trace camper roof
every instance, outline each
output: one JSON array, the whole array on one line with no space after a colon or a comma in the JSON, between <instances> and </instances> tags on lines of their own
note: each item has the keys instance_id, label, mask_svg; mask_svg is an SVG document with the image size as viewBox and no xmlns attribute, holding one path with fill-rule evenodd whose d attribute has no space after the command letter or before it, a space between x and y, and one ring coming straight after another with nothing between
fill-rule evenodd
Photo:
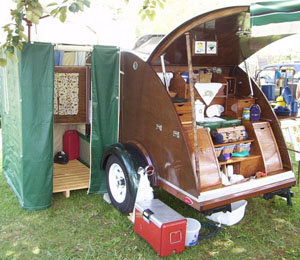
<instances>
[{"instance_id":1,"label":"camper roof","mask_svg":"<svg viewBox=\"0 0 300 260\"><path fill-rule=\"evenodd\" d=\"M193 64L199 66L233 66L238 65L260 49L274 41L282 38L288 35L283 35L259 37L250 37L250 10L249 6L236 6L216 10L197 16L184 23L163 38L148 58L147 62L153 64L159 64L159 57L165 53L165 64L172 65L187 65L187 57L185 33L189 32L193 49L195 45L195 41L216 42L217 46L217 53L213 55L209 54L193 55Z\"/></svg>"}]
</instances>

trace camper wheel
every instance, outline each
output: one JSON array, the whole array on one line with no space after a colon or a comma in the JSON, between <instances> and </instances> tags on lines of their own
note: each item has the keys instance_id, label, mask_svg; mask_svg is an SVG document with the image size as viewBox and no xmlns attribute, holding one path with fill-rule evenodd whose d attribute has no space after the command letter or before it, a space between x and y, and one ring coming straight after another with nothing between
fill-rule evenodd
<instances>
[{"instance_id":1,"label":"camper wheel","mask_svg":"<svg viewBox=\"0 0 300 260\"><path fill-rule=\"evenodd\" d=\"M111 155L108 159L105 170L106 170L106 174L107 178L106 177L108 193L112 203L119 211L126 214L131 212L133 208L135 200L135 197L131 194L129 184L130 186L130 182L129 177L126 168L119 158L115 155Z\"/></svg>"}]
</instances>

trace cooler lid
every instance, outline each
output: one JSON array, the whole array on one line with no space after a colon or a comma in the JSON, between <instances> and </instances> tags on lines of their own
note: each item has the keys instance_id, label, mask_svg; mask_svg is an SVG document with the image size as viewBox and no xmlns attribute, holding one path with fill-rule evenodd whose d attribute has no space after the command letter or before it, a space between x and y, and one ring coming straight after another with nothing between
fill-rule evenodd
<instances>
[{"instance_id":1,"label":"cooler lid","mask_svg":"<svg viewBox=\"0 0 300 260\"><path fill-rule=\"evenodd\" d=\"M158 199L155 199L151 200L136 202L135 206L137 210L139 210L142 214L145 210L149 209L154 213L150 216L149 220L159 227L160 227L164 224L168 223L185 219L182 215L178 213L174 210L159 200Z\"/></svg>"}]
</instances>

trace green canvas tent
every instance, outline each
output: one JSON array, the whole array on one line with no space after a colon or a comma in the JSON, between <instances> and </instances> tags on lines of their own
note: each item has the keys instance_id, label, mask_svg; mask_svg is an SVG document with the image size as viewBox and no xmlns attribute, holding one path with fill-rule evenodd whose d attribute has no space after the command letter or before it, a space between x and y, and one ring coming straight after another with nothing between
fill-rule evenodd
<instances>
[{"instance_id":1,"label":"green canvas tent","mask_svg":"<svg viewBox=\"0 0 300 260\"><path fill-rule=\"evenodd\" d=\"M3 172L8 182L18 199L23 209L43 209L51 205L53 178L53 102L54 80L54 45L46 43L25 43L22 52L17 53L18 61L8 60L8 64L3 70L3 84L1 88L2 118L2 140ZM94 46L92 53L92 125L91 141L90 182L89 193L102 193L106 191L105 180L105 175L100 169L100 160L104 149L112 143L116 143L118 138L119 94L119 62L120 56L118 48L107 46Z\"/></svg>"}]
</instances>

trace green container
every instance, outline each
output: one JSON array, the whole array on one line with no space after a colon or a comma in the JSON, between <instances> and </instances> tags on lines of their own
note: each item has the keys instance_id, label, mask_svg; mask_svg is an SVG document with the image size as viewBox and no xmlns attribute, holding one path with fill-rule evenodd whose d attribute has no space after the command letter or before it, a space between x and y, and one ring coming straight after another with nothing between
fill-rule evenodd
<instances>
[{"instance_id":1,"label":"green container","mask_svg":"<svg viewBox=\"0 0 300 260\"><path fill-rule=\"evenodd\" d=\"M233 118L226 116L222 116L221 118L227 121L222 121L221 123L221 127L228 127L241 125L241 120L239 119Z\"/></svg>"},{"instance_id":2,"label":"green container","mask_svg":"<svg viewBox=\"0 0 300 260\"><path fill-rule=\"evenodd\" d=\"M197 122L197 125L205 127L210 129L210 131L211 133L214 129L222 127L222 122L220 121L218 122Z\"/></svg>"}]
</instances>

